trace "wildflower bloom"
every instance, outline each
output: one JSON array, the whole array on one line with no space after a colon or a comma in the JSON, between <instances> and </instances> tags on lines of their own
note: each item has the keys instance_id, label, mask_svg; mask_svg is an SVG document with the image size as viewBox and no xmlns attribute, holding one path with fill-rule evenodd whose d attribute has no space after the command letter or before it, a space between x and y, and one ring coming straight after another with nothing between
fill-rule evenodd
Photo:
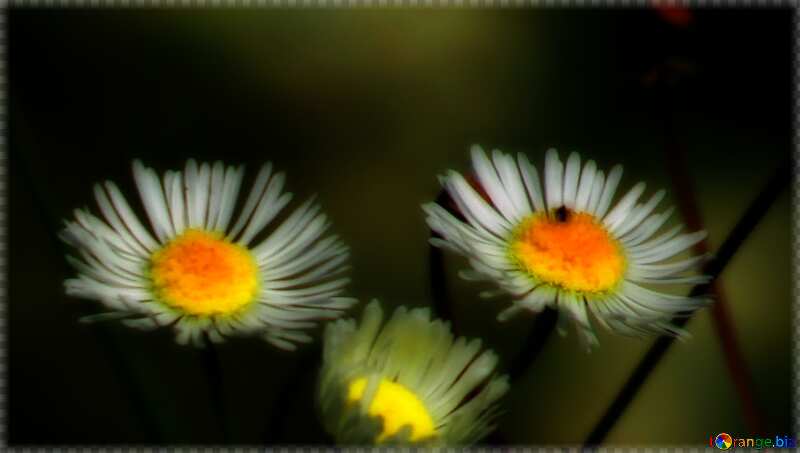
<instances>
[{"instance_id":1,"label":"wildflower bloom","mask_svg":"<svg viewBox=\"0 0 800 453\"><path fill-rule=\"evenodd\" d=\"M404 307L396 309L390 320L382 327L383 312L378 302L373 300L365 309L359 326L352 319L335 321L327 326L324 337L323 364L320 377L318 398L323 424L340 444L407 444L432 445L472 444L491 432L491 424L498 411L496 402L508 389L507 377L497 377L494 371L499 357L489 350L481 351L481 341L476 339L469 341L462 337L454 339L448 323L431 319L430 310L420 308L408 310Z\"/></svg>"},{"instance_id":2,"label":"wildflower bloom","mask_svg":"<svg viewBox=\"0 0 800 453\"><path fill-rule=\"evenodd\" d=\"M442 238L432 238L431 243L467 257L473 269L459 273L464 279L490 281L499 286L499 292L511 295L513 304L497 316L502 321L523 310L537 312L548 306L556 308L573 320L587 348L598 343L587 312L603 326L618 333L634 336L657 333L686 334L668 322L672 317L693 311L709 301L703 298L676 296L646 287L656 285L691 284L706 282L708 277L683 274L693 270L703 258L698 256L677 260L669 260L705 238L706 232L680 234L681 224L656 236L671 214L672 208L660 214L652 213L666 193L661 189L645 202L637 203L646 188L643 182L638 183L612 207L612 201L622 175L622 167L617 165L606 176L591 159L581 168L580 156L573 152L563 165L554 149L546 152L543 187L536 169L522 153L515 158L496 150L490 158L478 147L472 147L472 159L478 183L486 196L480 195L458 172L452 171L439 179L464 219L457 218L440 205L430 203L423 205L428 225Z\"/></svg>"},{"instance_id":3,"label":"wildflower bloom","mask_svg":"<svg viewBox=\"0 0 800 453\"><path fill-rule=\"evenodd\" d=\"M221 162L197 164L194 160L188 160L184 172L167 171L161 179L138 160L133 162L134 179L153 232L142 225L117 186L111 181L94 185L94 194L105 221L85 209L76 209L74 221L66 221L60 237L78 252L79 258L68 256L68 261L78 270L78 276L65 281L66 292L71 295L99 301L112 311L84 319L121 319L128 326L146 329L172 325L177 332L176 342L201 346L205 335L215 343L233 335L259 335L276 346L294 350L296 342L308 342L312 337L300 330L314 327L316 318L335 319L354 303L354 299L338 297L349 280L341 275L347 268L348 249L334 236L323 237L329 223L312 200L307 200L263 240L255 240L291 200L291 193L282 193L285 177L283 173L273 173L271 164L265 164L257 175L252 189L235 222L231 225L244 172L243 167L224 166Z\"/></svg>"}]
</instances>

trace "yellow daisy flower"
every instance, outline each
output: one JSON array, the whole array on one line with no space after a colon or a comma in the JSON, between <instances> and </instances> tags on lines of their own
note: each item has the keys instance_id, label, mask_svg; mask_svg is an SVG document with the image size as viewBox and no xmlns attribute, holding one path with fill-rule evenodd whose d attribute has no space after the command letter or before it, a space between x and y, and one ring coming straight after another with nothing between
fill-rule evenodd
<instances>
[{"instance_id":1,"label":"yellow daisy flower","mask_svg":"<svg viewBox=\"0 0 800 453\"><path fill-rule=\"evenodd\" d=\"M122 319L126 325L143 329L171 326L177 331L176 342L201 346L205 335L215 343L233 335L259 335L279 348L296 349L296 342L310 342L312 337L300 330L315 327L315 320L337 318L356 301L338 296L350 279L340 276L347 268L348 249L334 236L323 236L330 223L310 199L292 213L264 239L255 240L291 200L291 193L282 193L285 175L273 172L271 163L265 164L257 175L253 187L236 220L232 222L244 171L243 167L224 166L221 162L197 164L194 160L188 160L184 172L167 171L162 178L138 161L133 161L133 176L153 232L141 223L117 186L111 181L95 185L94 194L104 220L85 209L74 210L75 221L66 221L60 237L77 251L79 257L67 256L68 261L78 270L78 276L65 281L66 293L78 297L97 300L112 311L85 319Z\"/></svg>"},{"instance_id":2,"label":"yellow daisy flower","mask_svg":"<svg viewBox=\"0 0 800 453\"><path fill-rule=\"evenodd\" d=\"M438 445L471 444L481 439L493 429L492 423L498 412L497 401L509 389L507 376L499 377L494 373L499 358L489 350L481 351L481 340L454 339L448 323L431 319L430 309L400 307L382 328L383 312L379 303L375 300L365 308L360 325L351 319L334 321L325 328L323 364L319 381L318 398L323 425L339 444L405 444Z\"/></svg>"},{"instance_id":3,"label":"yellow daisy flower","mask_svg":"<svg viewBox=\"0 0 800 453\"><path fill-rule=\"evenodd\" d=\"M494 282L502 293L511 295L514 304L497 316L502 321L523 310L537 312L548 306L556 308L573 320L587 348L598 344L589 320L588 311L603 327L618 333L635 336L657 333L686 334L668 322L672 317L692 311L707 303L708 299L671 295L648 286L704 283L708 277L683 274L696 268L704 257L669 260L704 239L705 231L680 234L681 224L656 236L671 215L672 209L659 214L652 213L666 193L661 189L645 202L637 203L646 188L643 182L637 184L614 205L613 199L622 174L622 167L617 165L606 176L591 159L581 167L580 155L572 152L564 165L555 150L549 150L545 157L543 189L536 169L522 153L514 157L495 150L490 158L477 146L472 148L472 160L477 179L485 194L481 196L458 172L452 171L439 179L463 217L458 218L436 203L423 204L428 226L442 238L432 238L431 243L467 257L473 269L461 272L461 278Z\"/></svg>"}]
</instances>

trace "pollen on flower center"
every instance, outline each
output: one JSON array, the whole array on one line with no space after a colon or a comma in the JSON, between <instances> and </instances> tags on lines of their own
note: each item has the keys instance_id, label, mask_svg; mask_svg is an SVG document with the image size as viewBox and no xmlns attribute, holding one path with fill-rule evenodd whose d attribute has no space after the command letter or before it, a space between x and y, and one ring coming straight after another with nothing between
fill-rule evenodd
<instances>
[{"instance_id":1,"label":"pollen on flower center","mask_svg":"<svg viewBox=\"0 0 800 453\"><path fill-rule=\"evenodd\" d=\"M375 442L380 442L389 437L398 433L403 426L411 426L410 440L415 441L435 436L436 432L433 420L420 399L412 391L401 385L382 377L368 410L369 415L383 418L383 429ZM354 380L349 384L347 401L351 403L358 402L364 394L368 380L362 377Z\"/></svg>"},{"instance_id":2,"label":"pollen on flower center","mask_svg":"<svg viewBox=\"0 0 800 453\"><path fill-rule=\"evenodd\" d=\"M252 255L248 250L225 239L221 234L189 228L151 256L151 277L155 292L159 299L172 306L189 314L204 316L232 314L253 302L259 288L258 267Z\"/></svg>"},{"instance_id":3,"label":"pollen on flower center","mask_svg":"<svg viewBox=\"0 0 800 453\"><path fill-rule=\"evenodd\" d=\"M556 212L555 217L550 217L543 213L536 214L523 221L515 231L510 250L513 257L523 269L542 281L569 290L584 292L602 292L612 289L621 279L625 269L626 261L617 242L609 233L592 215L585 213L575 213L563 208Z\"/></svg>"}]
</instances>

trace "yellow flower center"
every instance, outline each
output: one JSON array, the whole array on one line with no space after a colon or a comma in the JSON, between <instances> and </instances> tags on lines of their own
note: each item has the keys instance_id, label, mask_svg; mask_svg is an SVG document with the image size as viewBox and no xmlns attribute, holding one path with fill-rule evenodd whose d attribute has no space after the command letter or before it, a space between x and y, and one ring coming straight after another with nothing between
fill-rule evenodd
<instances>
[{"instance_id":1,"label":"yellow flower center","mask_svg":"<svg viewBox=\"0 0 800 453\"><path fill-rule=\"evenodd\" d=\"M627 264L620 245L592 215L585 213L575 213L561 207L553 218L543 213L535 214L524 220L515 230L510 250L512 256L524 270L543 282L569 290L581 292L605 292L615 287L623 276Z\"/></svg>"},{"instance_id":2,"label":"yellow flower center","mask_svg":"<svg viewBox=\"0 0 800 453\"><path fill-rule=\"evenodd\" d=\"M383 429L375 441L379 443L389 437L398 433L403 426L411 426L410 441L416 441L435 436L436 432L433 420L420 399L415 394L405 387L395 382L382 378L368 409L368 414L375 417L381 417L383 421ZM348 402L357 403L363 397L367 383L367 379L363 377L354 380L350 383L348 391Z\"/></svg>"},{"instance_id":3,"label":"yellow flower center","mask_svg":"<svg viewBox=\"0 0 800 453\"><path fill-rule=\"evenodd\" d=\"M162 248L154 253L151 258L151 277L155 292L158 298L166 303L191 315L207 316L232 314L253 302L259 290L258 267L252 255L246 248L232 243L218 233L189 229L172 240Z\"/></svg>"}]
</instances>

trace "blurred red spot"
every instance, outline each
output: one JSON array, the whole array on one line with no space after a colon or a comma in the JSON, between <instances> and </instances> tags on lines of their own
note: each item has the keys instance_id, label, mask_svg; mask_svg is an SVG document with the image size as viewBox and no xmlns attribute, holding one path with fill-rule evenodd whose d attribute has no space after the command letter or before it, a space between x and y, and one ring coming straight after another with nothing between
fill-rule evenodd
<instances>
[{"instance_id":1,"label":"blurred red spot","mask_svg":"<svg viewBox=\"0 0 800 453\"><path fill-rule=\"evenodd\" d=\"M488 194L480 182L475 174L469 174L466 179L472 188L491 206L494 206Z\"/></svg>"},{"instance_id":2,"label":"blurred red spot","mask_svg":"<svg viewBox=\"0 0 800 453\"><path fill-rule=\"evenodd\" d=\"M446 190L442 189L442 190L436 200L436 202L442 206L461 221L466 221L466 219L458 206ZM477 177L471 173L465 175L465 179L467 182L484 201L491 206L494 206L488 194L482 186Z\"/></svg>"},{"instance_id":3,"label":"blurred red spot","mask_svg":"<svg viewBox=\"0 0 800 453\"><path fill-rule=\"evenodd\" d=\"M692 21L693 17L691 12L688 8L664 3L664 2L657 1L653 3L653 7L658 15L667 22L675 26L682 27L687 27Z\"/></svg>"}]
</instances>

